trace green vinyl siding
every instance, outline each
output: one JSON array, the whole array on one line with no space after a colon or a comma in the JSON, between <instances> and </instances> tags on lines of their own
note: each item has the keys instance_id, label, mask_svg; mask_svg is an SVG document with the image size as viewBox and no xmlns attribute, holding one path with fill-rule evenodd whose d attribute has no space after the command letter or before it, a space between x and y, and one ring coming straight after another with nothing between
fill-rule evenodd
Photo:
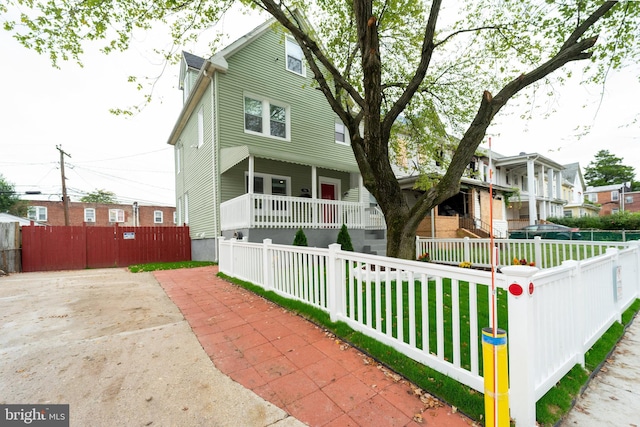
<instances>
[{"instance_id":1,"label":"green vinyl siding","mask_svg":"<svg viewBox=\"0 0 640 427\"><path fill-rule=\"evenodd\" d=\"M279 154L290 161L299 161L304 164L330 168L358 170L350 147L335 143L335 115L323 94L315 88L311 78L298 75L286 70L284 33L269 29L227 59L229 66L228 72L215 74L218 80L220 143L221 148L242 145L250 145L270 150L276 159ZM244 133L244 95L258 96L278 104L286 104L289 108L290 141L266 136Z\"/></svg>"},{"instance_id":2,"label":"green vinyl siding","mask_svg":"<svg viewBox=\"0 0 640 427\"><path fill-rule=\"evenodd\" d=\"M213 112L211 92L214 86L210 85L191 115L180 137L182 164L181 172L177 175L176 190L179 197L188 193L189 209L189 225L192 238L207 237L214 237L218 234L217 219L217 212L213 209L214 203L214 193L213 160L214 156L212 151L214 134L212 116ZM198 113L203 107L203 144L198 148Z\"/></svg>"}]
</instances>

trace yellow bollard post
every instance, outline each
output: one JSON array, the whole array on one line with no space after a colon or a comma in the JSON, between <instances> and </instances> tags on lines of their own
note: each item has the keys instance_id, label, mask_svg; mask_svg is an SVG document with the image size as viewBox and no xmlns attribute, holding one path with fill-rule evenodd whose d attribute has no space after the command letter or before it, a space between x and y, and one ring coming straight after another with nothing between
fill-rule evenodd
<instances>
[{"instance_id":1,"label":"yellow bollard post","mask_svg":"<svg viewBox=\"0 0 640 427\"><path fill-rule=\"evenodd\" d=\"M482 330L483 365L484 385L485 417L485 427L510 427L510 421L508 395L508 377L507 336L506 331L497 328L495 337L492 328L488 327Z\"/></svg>"}]
</instances>

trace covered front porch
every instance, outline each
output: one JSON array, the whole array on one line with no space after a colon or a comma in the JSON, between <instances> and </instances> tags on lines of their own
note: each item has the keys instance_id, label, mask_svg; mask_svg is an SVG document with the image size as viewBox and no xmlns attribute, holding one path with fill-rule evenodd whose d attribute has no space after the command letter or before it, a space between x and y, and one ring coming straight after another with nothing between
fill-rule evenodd
<instances>
[{"instance_id":1,"label":"covered front porch","mask_svg":"<svg viewBox=\"0 0 640 427\"><path fill-rule=\"evenodd\" d=\"M386 228L383 214L377 206L371 207L366 203L333 200L251 193L243 195L222 203L220 209L221 231L228 231L257 228L330 229L338 229L344 224L350 229L382 230Z\"/></svg>"}]
</instances>

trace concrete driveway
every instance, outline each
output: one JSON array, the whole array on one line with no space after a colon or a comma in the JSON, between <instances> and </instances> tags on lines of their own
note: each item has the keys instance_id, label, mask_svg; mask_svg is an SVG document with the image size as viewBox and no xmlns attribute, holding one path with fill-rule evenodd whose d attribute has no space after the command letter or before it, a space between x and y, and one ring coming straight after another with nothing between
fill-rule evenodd
<instances>
[{"instance_id":1,"label":"concrete driveway","mask_svg":"<svg viewBox=\"0 0 640 427\"><path fill-rule=\"evenodd\" d=\"M286 426L303 425L283 411L234 382L215 368L181 314L150 273L131 273L124 269L99 269L95 270L13 274L0 279L0 404L70 404L70 425L113 426Z\"/></svg>"}]
</instances>

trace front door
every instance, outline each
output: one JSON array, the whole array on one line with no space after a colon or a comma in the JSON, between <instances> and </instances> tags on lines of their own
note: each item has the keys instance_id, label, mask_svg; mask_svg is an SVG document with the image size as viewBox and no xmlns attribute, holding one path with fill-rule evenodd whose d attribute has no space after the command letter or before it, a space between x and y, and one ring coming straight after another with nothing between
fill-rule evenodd
<instances>
[{"instance_id":1,"label":"front door","mask_svg":"<svg viewBox=\"0 0 640 427\"><path fill-rule=\"evenodd\" d=\"M324 182L320 184L321 190L321 199L326 200L336 200L336 185L329 183ZM337 206L333 205L325 205L323 212L323 223L326 225L330 225L335 223L337 216Z\"/></svg>"}]
</instances>

